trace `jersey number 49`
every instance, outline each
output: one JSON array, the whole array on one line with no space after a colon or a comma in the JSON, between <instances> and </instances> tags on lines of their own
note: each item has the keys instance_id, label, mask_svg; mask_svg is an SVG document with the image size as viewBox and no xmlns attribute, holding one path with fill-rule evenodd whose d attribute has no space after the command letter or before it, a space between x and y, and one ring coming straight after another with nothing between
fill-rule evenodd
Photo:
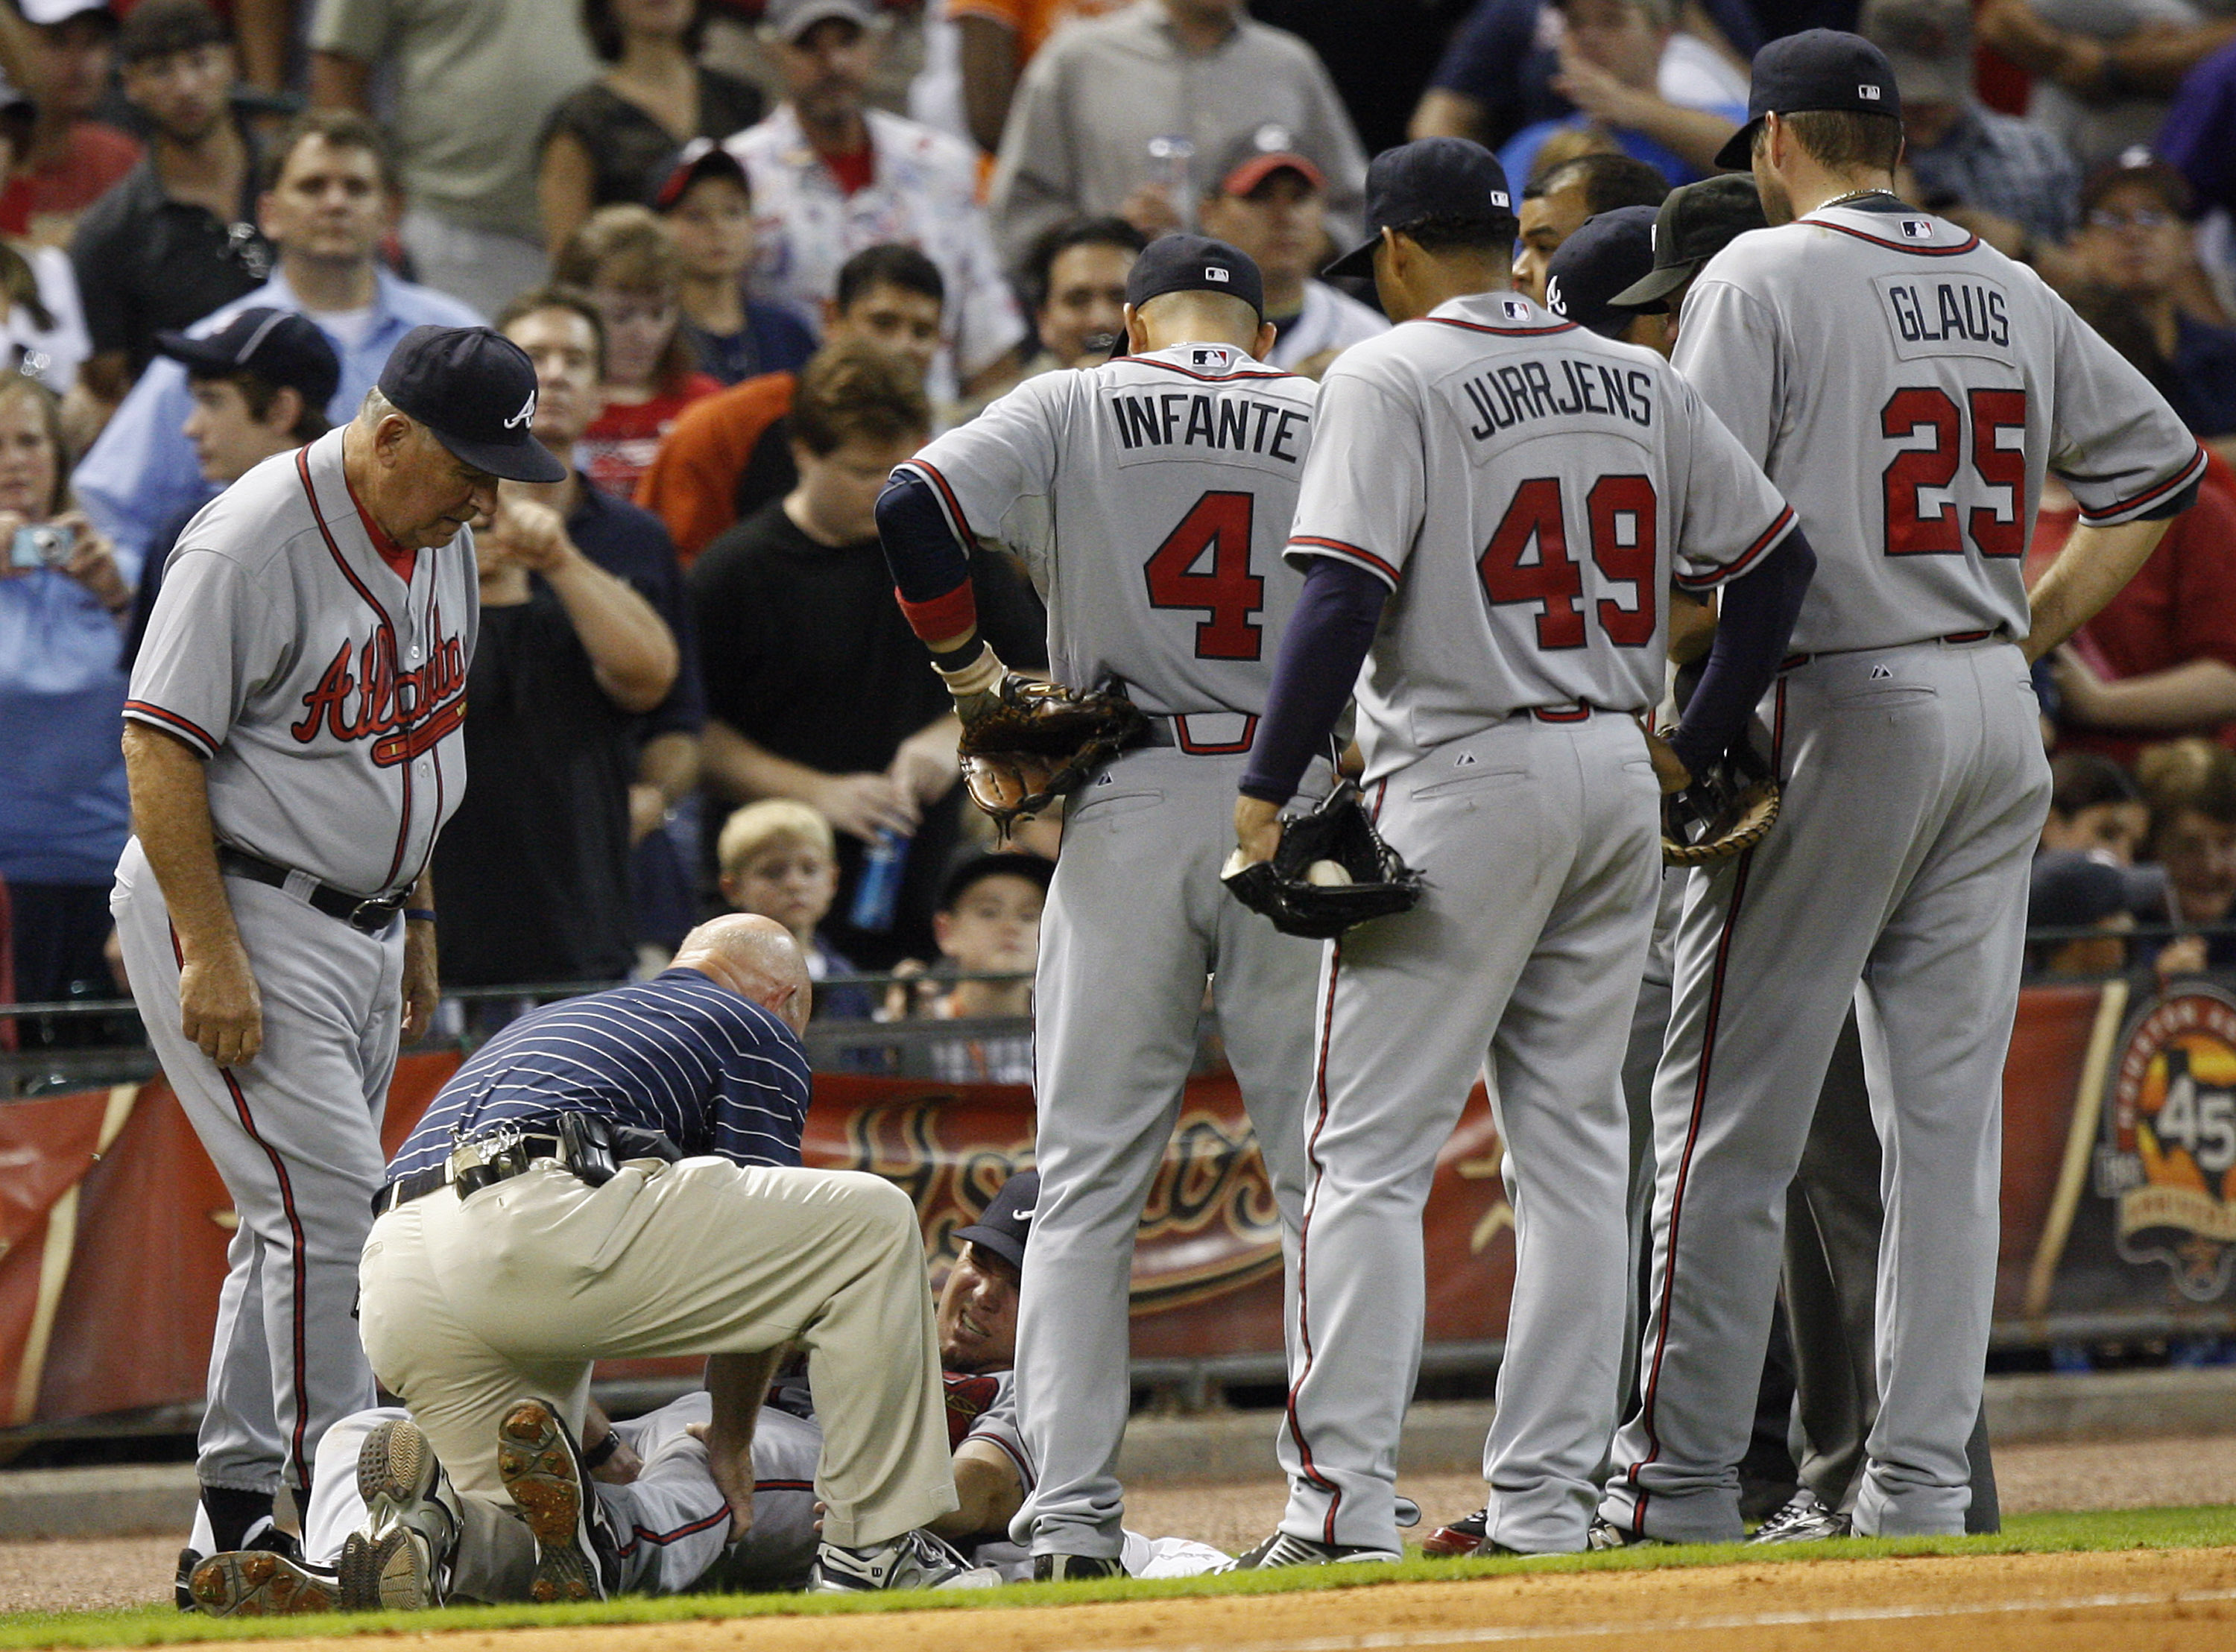
<instances>
[{"instance_id":1,"label":"jersey number 49","mask_svg":"<svg viewBox=\"0 0 2236 1652\"><path fill-rule=\"evenodd\" d=\"M1537 603L1536 638L1542 651L1567 651L1586 646L1588 638L1582 568L1568 550L1562 479L1547 475L1522 482L1477 563L1483 589L1492 606ZM1641 647L1652 643L1657 628L1658 500L1651 479L1643 474L1605 475L1594 481L1585 497L1590 558L1605 581L1633 587L1628 603L1605 596L1589 606L1608 640L1620 647Z\"/></svg>"}]
</instances>

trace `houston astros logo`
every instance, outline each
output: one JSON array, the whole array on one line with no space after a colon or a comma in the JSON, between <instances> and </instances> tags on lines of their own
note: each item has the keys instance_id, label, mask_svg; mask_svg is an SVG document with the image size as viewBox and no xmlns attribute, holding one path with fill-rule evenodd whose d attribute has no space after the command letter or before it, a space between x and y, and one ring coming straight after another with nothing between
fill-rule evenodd
<instances>
[{"instance_id":1,"label":"houston astros logo","mask_svg":"<svg viewBox=\"0 0 2236 1652\"><path fill-rule=\"evenodd\" d=\"M2236 1267L2236 997L2200 984L2185 987L2151 1006L2129 1031L2114 1070L2114 1086L2095 1164L2095 1191L2114 1202L2117 1249L2124 1261L2166 1264L2181 1296L2200 1302L2223 1296Z\"/></svg>"},{"instance_id":2,"label":"houston astros logo","mask_svg":"<svg viewBox=\"0 0 2236 1652\"><path fill-rule=\"evenodd\" d=\"M518 413L504 421L504 428L509 429L519 428L530 423L536 410L537 398L536 392L531 390Z\"/></svg>"}]
</instances>

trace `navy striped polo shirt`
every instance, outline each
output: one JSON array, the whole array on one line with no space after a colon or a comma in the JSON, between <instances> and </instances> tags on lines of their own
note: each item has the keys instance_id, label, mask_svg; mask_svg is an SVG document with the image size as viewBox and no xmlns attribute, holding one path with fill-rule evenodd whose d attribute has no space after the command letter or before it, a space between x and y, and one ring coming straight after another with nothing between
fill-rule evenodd
<instances>
[{"instance_id":1,"label":"navy striped polo shirt","mask_svg":"<svg viewBox=\"0 0 2236 1652\"><path fill-rule=\"evenodd\" d=\"M503 1123L549 1130L562 1111L585 1111L619 1124L662 1132L687 1156L718 1156L741 1165L799 1166L803 1122L810 1095L810 1067L799 1040L777 1016L693 968L673 968L655 978L547 1006L508 1025L472 1056L441 1091L387 1170L391 1183L444 1161L459 1138Z\"/></svg>"}]
</instances>

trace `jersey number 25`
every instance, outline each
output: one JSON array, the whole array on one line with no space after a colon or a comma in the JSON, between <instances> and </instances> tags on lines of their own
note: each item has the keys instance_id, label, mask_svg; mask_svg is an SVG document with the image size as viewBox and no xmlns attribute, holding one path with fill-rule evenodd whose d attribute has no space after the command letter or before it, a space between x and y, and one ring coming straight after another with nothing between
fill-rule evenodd
<instances>
[{"instance_id":1,"label":"jersey number 25","mask_svg":"<svg viewBox=\"0 0 2236 1652\"><path fill-rule=\"evenodd\" d=\"M2025 553L2028 526L2018 519L2025 486L2025 457L2022 445L2006 444L2006 436L2022 443L2027 419L2027 392L2018 389L1975 389L1965 394L1970 416L1970 459L1977 486L1962 487L1956 480L1963 462L1965 413L1948 391L1937 386L1899 388L1880 413L1882 436L1891 442L1930 435L1931 444L1899 449L1882 475L1885 553L1889 556L1962 554L1960 526L1983 558L2017 558ZM1929 489L1946 495L1928 507L1924 496ZM1986 490L2006 490L2000 508ZM1978 502L1962 508L1959 502L1968 496Z\"/></svg>"},{"instance_id":2,"label":"jersey number 25","mask_svg":"<svg viewBox=\"0 0 2236 1652\"><path fill-rule=\"evenodd\" d=\"M1542 604L1536 620L1537 646L1547 652L1584 647L1589 637L1585 610L1578 605L1583 591L1583 571L1568 548L1562 480L1549 475L1522 481L1477 563L1483 591L1492 605ZM1606 596L1592 605L1601 631L1616 646L1636 647L1651 644L1658 625L1654 574L1658 560L1658 500L1650 477L1638 473L1599 476L1585 496L1591 558L1605 581L1632 586L1634 598L1629 606ZM1524 560L1534 544L1536 560Z\"/></svg>"},{"instance_id":3,"label":"jersey number 25","mask_svg":"<svg viewBox=\"0 0 2236 1652\"><path fill-rule=\"evenodd\" d=\"M1262 627L1254 620L1264 602L1264 580L1251 568L1254 496L1248 492L1212 490L1203 493L1147 562L1144 574L1152 608L1200 611L1207 616L1196 628L1195 653L1198 659L1256 661L1262 652ZM1208 552L1208 569L1198 568Z\"/></svg>"}]
</instances>

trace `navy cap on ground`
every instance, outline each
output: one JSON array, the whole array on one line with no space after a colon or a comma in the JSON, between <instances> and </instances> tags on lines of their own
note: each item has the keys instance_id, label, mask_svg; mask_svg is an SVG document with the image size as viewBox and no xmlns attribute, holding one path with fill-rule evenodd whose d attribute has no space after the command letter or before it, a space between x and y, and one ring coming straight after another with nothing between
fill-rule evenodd
<instances>
[{"instance_id":1,"label":"navy cap on ground","mask_svg":"<svg viewBox=\"0 0 2236 1652\"><path fill-rule=\"evenodd\" d=\"M957 1230L955 1239L996 1253L1021 1269L1029 1237L1029 1223L1036 1211L1040 1190L1040 1175L1036 1170L1024 1170L1011 1174L974 1223Z\"/></svg>"},{"instance_id":2,"label":"navy cap on ground","mask_svg":"<svg viewBox=\"0 0 2236 1652\"><path fill-rule=\"evenodd\" d=\"M1746 122L1714 157L1719 167L1739 169L1749 167L1753 131L1766 115L1825 111L1860 112L1900 117L1900 102L1896 74L1884 52L1860 36L1831 30L1814 29L1772 41L1755 55L1752 68Z\"/></svg>"},{"instance_id":3,"label":"navy cap on ground","mask_svg":"<svg viewBox=\"0 0 2236 1652\"><path fill-rule=\"evenodd\" d=\"M724 177L734 181L751 196L750 180L741 162L721 144L703 136L696 137L651 168L647 180L647 203L654 211L663 213L674 210L691 187L707 177Z\"/></svg>"},{"instance_id":4,"label":"navy cap on ground","mask_svg":"<svg viewBox=\"0 0 2236 1652\"><path fill-rule=\"evenodd\" d=\"M1248 304L1263 321L1264 310L1262 276L1253 259L1229 244L1199 235L1175 233L1152 241L1133 265L1127 281L1126 302L1136 310L1154 298L1177 292L1211 292L1235 297Z\"/></svg>"},{"instance_id":5,"label":"navy cap on ground","mask_svg":"<svg viewBox=\"0 0 2236 1652\"><path fill-rule=\"evenodd\" d=\"M251 372L272 385L295 388L308 407L323 412L339 389L341 364L331 344L317 326L299 313L266 307L243 310L219 331L199 339L172 330L160 331L154 337L156 352L184 364L190 377L214 378Z\"/></svg>"},{"instance_id":6,"label":"navy cap on ground","mask_svg":"<svg viewBox=\"0 0 2236 1652\"><path fill-rule=\"evenodd\" d=\"M1751 174L1729 174L1700 180L1675 189L1662 202L1653 229L1653 267L1637 281L1613 297L1612 303L1635 309L1660 304L1739 234L1768 226L1758 191Z\"/></svg>"},{"instance_id":7,"label":"navy cap on ground","mask_svg":"<svg viewBox=\"0 0 2236 1652\"><path fill-rule=\"evenodd\" d=\"M1493 223L1514 215L1512 194L1502 166L1489 150L1465 139L1434 136L1384 150L1370 163L1365 185L1367 239L1325 268L1328 276L1371 276L1373 253L1384 227L1401 230L1431 219Z\"/></svg>"},{"instance_id":8,"label":"navy cap on ground","mask_svg":"<svg viewBox=\"0 0 2236 1652\"><path fill-rule=\"evenodd\" d=\"M1652 268L1655 208L1635 205L1595 215L1556 249L1547 266L1547 305L1555 312L1606 338L1620 338L1640 311L1637 306L1615 306L1613 298Z\"/></svg>"},{"instance_id":9,"label":"navy cap on ground","mask_svg":"<svg viewBox=\"0 0 2236 1652\"><path fill-rule=\"evenodd\" d=\"M468 464L502 478L529 482L557 482L568 475L565 465L535 439L530 429L536 406L537 380L533 363L520 347L486 326L452 328L427 324L411 329L394 347L378 382L381 392L397 409L427 427L445 449Z\"/></svg>"}]
</instances>

